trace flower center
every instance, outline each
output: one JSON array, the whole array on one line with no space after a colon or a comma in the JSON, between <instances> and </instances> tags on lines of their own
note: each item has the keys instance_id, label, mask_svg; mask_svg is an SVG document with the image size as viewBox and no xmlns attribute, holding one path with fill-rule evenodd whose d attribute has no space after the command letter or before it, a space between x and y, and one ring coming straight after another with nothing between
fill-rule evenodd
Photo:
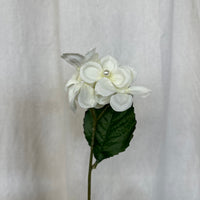
<instances>
[{"instance_id":1,"label":"flower center","mask_svg":"<svg viewBox=\"0 0 200 200\"><path fill-rule=\"evenodd\" d=\"M104 70L103 74L106 76L109 76L110 75L110 71L108 70Z\"/></svg>"}]
</instances>

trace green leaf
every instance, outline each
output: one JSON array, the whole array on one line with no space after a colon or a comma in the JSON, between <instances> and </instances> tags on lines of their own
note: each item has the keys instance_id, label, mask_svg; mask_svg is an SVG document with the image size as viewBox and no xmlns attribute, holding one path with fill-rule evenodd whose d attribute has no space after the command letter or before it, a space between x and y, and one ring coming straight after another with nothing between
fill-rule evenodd
<instances>
[{"instance_id":1,"label":"green leaf","mask_svg":"<svg viewBox=\"0 0 200 200\"><path fill-rule=\"evenodd\" d=\"M133 133L135 129L136 125L136 121L134 112L134 108L132 107L125 111L121 112L117 112L112 109L109 104L100 109L94 109L96 117L96 128L94 142L94 154L97 163L98 163L105 159L113 156L119 153L124 151L128 147L130 142L133 137ZM84 133L89 145L91 146L92 135L94 122L94 117L92 114L91 110L87 110L85 114L84 123Z\"/></svg>"}]
</instances>

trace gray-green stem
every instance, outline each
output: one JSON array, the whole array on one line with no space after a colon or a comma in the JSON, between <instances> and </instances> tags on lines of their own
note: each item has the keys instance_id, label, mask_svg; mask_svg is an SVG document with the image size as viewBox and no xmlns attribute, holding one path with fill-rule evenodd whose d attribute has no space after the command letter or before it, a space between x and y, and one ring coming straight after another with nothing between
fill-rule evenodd
<instances>
[{"instance_id":1,"label":"gray-green stem","mask_svg":"<svg viewBox=\"0 0 200 200\"><path fill-rule=\"evenodd\" d=\"M93 108L90 109L90 111L92 115L93 119L92 136L91 140L90 155L89 163L88 176L88 200L91 200L91 187L92 171L94 168L95 170L98 164L97 160L93 165L93 155L94 145L95 135L97 123L98 119L99 121L100 119L106 111L108 109L109 105L107 105L107 107L106 105L104 109L97 118L97 115L96 117L95 109Z\"/></svg>"},{"instance_id":2,"label":"gray-green stem","mask_svg":"<svg viewBox=\"0 0 200 200\"><path fill-rule=\"evenodd\" d=\"M92 107L90 110L90 111L93 117L93 121L92 136L91 140L90 155L89 163L88 176L88 200L91 200L91 180L92 176L93 164L93 156L94 140L95 136L96 128L97 121L95 111Z\"/></svg>"}]
</instances>

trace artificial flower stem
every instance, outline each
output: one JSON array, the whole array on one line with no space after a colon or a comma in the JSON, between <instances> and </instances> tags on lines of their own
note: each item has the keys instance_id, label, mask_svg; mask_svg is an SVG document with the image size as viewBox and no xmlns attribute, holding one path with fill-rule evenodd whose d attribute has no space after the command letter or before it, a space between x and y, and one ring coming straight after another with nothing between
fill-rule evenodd
<instances>
[{"instance_id":1,"label":"artificial flower stem","mask_svg":"<svg viewBox=\"0 0 200 200\"><path fill-rule=\"evenodd\" d=\"M90 111L93 117L93 121L92 134L91 142L90 153L89 165L88 174L88 200L91 200L91 180L92 176L93 164L93 156L94 140L95 136L96 128L97 121L95 112L93 108L91 108Z\"/></svg>"}]
</instances>

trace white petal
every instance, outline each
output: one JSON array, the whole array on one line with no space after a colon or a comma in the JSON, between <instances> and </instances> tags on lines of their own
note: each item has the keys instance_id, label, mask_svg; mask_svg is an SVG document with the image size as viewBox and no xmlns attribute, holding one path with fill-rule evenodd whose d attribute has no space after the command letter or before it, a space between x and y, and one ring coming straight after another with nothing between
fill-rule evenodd
<instances>
[{"instance_id":1,"label":"white petal","mask_svg":"<svg viewBox=\"0 0 200 200\"><path fill-rule=\"evenodd\" d=\"M76 98L80 91L81 85L82 84L75 84L77 85L73 85L69 87L68 92L68 96L71 109L74 111L76 110L76 101L75 103L76 99Z\"/></svg>"},{"instance_id":2,"label":"white petal","mask_svg":"<svg viewBox=\"0 0 200 200\"><path fill-rule=\"evenodd\" d=\"M96 100L98 104L103 105L109 104L110 100L110 96L106 97L99 95L94 96L96 97Z\"/></svg>"},{"instance_id":3,"label":"white petal","mask_svg":"<svg viewBox=\"0 0 200 200\"><path fill-rule=\"evenodd\" d=\"M130 94L135 95L139 95L143 97L144 97L148 96L151 92L152 91L147 88L140 86L133 86L129 88L128 91Z\"/></svg>"},{"instance_id":4,"label":"white petal","mask_svg":"<svg viewBox=\"0 0 200 200\"><path fill-rule=\"evenodd\" d=\"M97 81L97 80L101 78L102 69L101 65L95 62L88 62L84 64L80 69L80 75L81 79L87 83L93 83Z\"/></svg>"},{"instance_id":5,"label":"white petal","mask_svg":"<svg viewBox=\"0 0 200 200\"><path fill-rule=\"evenodd\" d=\"M67 62L72 65L76 67L80 67L84 61L84 56L76 53L66 53L61 56L66 62Z\"/></svg>"},{"instance_id":6,"label":"white petal","mask_svg":"<svg viewBox=\"0 0 200 200\"><path fill-rule=\"evenodd\" d=\"M118 64L115 58L114 58L110 56L106 56L106 57L101 58L100 62L102 65L104 70L107 70L111 72L112 71L116 69L117 69L118 65Z\"/></svg>"},{"instance_id":7,"label":"white petal","mask_svg":"<svg viewBox=\"0 0 200 200\"><path fill-rule=\"evenodd\" d=\"M104 96L106 96L106 97L111 95L115 93L116 91L116 89L110 80L106 78L103 78L101 79L96 83L95 90L97 94Z\"/></svg>"},{"instance_id":8,"label":"white petal","mask_svg":"<svg viewBox=\"0 0 200 200\"><path fill-rule=\"evenodd\" d=\"M110 104L113 109L114 110L118 112L121 112L126 110L132 106L132 101L133 97L131 95L125 94L116 94L112 96L110 102Z\"/></svg>"},{"instance_id":9,"label":"white petal","mask_svg":"<svg viewBox=\"0 0 200 200\"><path fill-rule=\"evenodd\" d=\"M132 74L129 68L120 68L122 67L118 68L117 70L113 71L113 72L110 79L111 79L111 80L116 87L121 88L127 87L131 84L133 79Z\"/></svg>"},{"instance_id":10,"label":"white petal","mask_svg":"<svg viewBox=\"0 0 200 200\"><path fill-rule=\"evenodd\" d=\"M66 89L74 84L76 84L80 82L77 80L79 75L77 74L79 73L74 73L76 74L73 74L72 78L69 80L65 86L66 91L68 90Z\"/></svg>"},{"instance_id":11,"label":"white petal","mask_svg":"<svg viewBox=\"0 0 200 200\"><path fill-rule=\"evenodd\" d=\"M79 97L78 95L78 100L80 107L87 109L90 108L95 107L97 103L96 102L95 97L95 93L94 88L93 88L90 86L86 84L83 84L83 85L80 90Z\"/></svg>"},{"instance_id":12,"label":"white petal","mask_svg":"<svg viewBox=\"0 0 200 200\"><path fill-rule=\"evenodd\" d=\"M85 63L89 61L97 61L98 59L98 53L96 53L96 48L93 48L93 49L86 53L84 61Z\"/></svg>"}]
</instances>

